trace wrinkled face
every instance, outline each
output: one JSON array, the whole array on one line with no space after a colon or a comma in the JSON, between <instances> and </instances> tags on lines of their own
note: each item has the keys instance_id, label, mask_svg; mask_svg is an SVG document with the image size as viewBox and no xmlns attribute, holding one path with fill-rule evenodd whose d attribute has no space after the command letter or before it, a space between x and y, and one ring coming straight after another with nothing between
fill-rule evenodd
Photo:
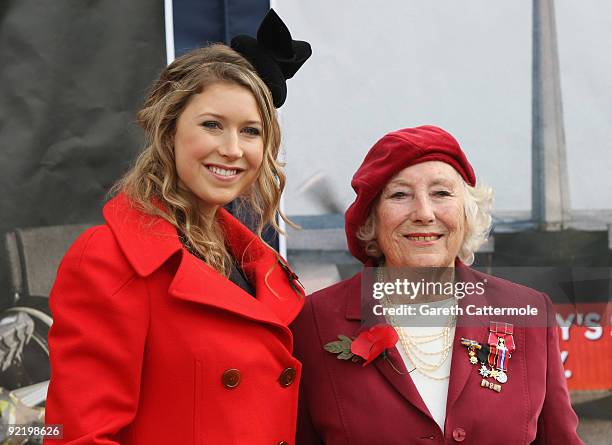
<instances>
[{"instance_id":1,"label":"wrinkled face","mask_svg":"<svg viewBox=\"0 0 612 445\"><path fill-rule=\"evenodd\" d=\"M176 167L181 187L188 189L200 199L202 213L214 214L218 207L227 204L249 188L257 178L263 157L264 145L262 134L262 123L255 97L247 88L227 82L219 82L207 87L203 92L193 96L177 120L174 142Z\"/></svg>"},{"instance_id":2,"label":"wrinkled face","mask_svg":"<svg viewBox=\"0 0 612 445\"><path fill-rule=\"evenodd\" d=\"M463 178L448 164L437 161L429 161L405 168L392 178L383 191L375 208L376 235L379 246L385 257L386 266L397 267L454 267L454 261L459 251L464 238L465 227L464 195Z\"/></svg>"}]
</instances>

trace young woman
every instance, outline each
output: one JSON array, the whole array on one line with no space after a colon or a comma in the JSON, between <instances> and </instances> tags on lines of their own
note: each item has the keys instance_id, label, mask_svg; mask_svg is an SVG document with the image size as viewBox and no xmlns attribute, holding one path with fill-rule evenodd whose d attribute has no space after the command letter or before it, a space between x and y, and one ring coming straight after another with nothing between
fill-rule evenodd
<instances>
[{"instance_id":1,"label":"young woman","mask_svg":"<svg viewBox=\"0 0 612 445\"><path fill-rule=\"evenodd\" d=\"M260 238L263 225L275 223L284 182L282 168L276 160L281 136L275 108L284 102L284 83L311 54L308 43L293 41L282 21L271 10L260 27L257 40L242 35L231 43L233 48L217 44L185 54L166 68L154 85L138 118L146 133L147 146L125 177L114 188L114 196L104 207L105 224L88 230L75 242L63 260L49 301L55 320L49 336L52 373L47 402L46 424L63 424L63 440L47 440L50 444L288 444L294 441L300 364L292 355L292 335L287 327L303 306L303 292L284 260ZM249 204L261 218L255 235L222 207L237 198ZM294 52L279 58L274 43ZM280 90L278 72L284 73Z\"/></svg>"}]
</instances>

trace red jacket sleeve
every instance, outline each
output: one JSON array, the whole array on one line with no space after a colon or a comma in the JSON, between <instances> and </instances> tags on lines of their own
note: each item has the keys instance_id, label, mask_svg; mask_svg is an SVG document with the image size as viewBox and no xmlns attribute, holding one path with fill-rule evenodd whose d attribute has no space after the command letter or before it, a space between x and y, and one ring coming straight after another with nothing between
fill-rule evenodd
<instances>
[{"instance_id":1,"label":"red jacket sleeve","mask_svg":"<svg viewBox=\"0 0 612 445\"><path fill-rule=\"evenodd\" d=\"M538 418L537 433L536 439L532 444L545 445L561 444L568 445L584 445L582 441L577 434L578 419L571 405L561 359L558 335L558 328L554 318L555 310L548 296L544 295L549 313L549 326L547 330L547 358L546 393L542 409Z\"/></svg>"},{"instance_id":2,"label":"red jacket sleeve","mask_svg":"<svg viewBox=\"0 0 612 445\"><path fill-rule=\"evenodd\" d=\"M120 250L108 227L96 227L84 233L72 246L62 261L50 298L50 305L54 320L49 336L51 377L46 406L46 424L63 424L63 439L44 441L49 445L72 444L118 444L123 436L130 433L127 427L135 416L138 404L143 355L149 320L149 302L145 281L135 274Z\"/></svg>"}]
</instances>

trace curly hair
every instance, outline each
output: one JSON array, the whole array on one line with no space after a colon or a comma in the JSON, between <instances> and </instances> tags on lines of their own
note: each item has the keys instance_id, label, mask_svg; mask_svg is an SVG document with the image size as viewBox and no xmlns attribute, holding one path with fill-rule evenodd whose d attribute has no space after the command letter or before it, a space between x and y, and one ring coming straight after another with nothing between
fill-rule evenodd
<instances>
[{"instance_id":1,"label":"curly hair","mask_svg":"<svg viewBox=\"0 0 612 445\"><path fill-rule=\"evenodd\" d=\"M483 243L487 241L491 228L492 219L491 212L493 197L493 192L490 186L484 185L471 186L464 181L462 181L464 188L464 208L466 220L466 229L462 243L458 253L458 257L464 264L469 265L473 264L476 252ZM380 249L376 237L376 231L375 212L372 210L377 206L378 198L372 206L368 217L363 225L359 229L357 233L357 238L363 243L366 254L371 257L379 261L384 261L384 255Z\"/></svg>"},{"instance_id":2,"label":"curly hair","mask_svg":"<svg viewBox=\"0 0 612 445\"><path fill-rule=\"evenodd\" d=\"M232 259L225 246L223 230L217 220L207 220L198 211L198 201L193 193L178 187L179 179L175 163L174 138L178 119L192 97L214 83L227 82L247 88L255 98L262 121L262 135L264 146L263 160L256 181L244 196L238 198L238 214L249 206L257 217L256 232L260 239L263 228L268 224L281 233L275 217L278 213L288 224L293 225L279 209L280 198L285 185L284 165L277 160L281 141L280 127L270 91L246 59L226 45L215 44L191 51L179 57L163 70L159 78L153 85L137 118L145 134L145 146L132 167L111 189L109 196L123 191L136 207L145 213L162 217L177 228L177 232L191 251L224 276L229 276Z\"/></svg>"}]
</instances>

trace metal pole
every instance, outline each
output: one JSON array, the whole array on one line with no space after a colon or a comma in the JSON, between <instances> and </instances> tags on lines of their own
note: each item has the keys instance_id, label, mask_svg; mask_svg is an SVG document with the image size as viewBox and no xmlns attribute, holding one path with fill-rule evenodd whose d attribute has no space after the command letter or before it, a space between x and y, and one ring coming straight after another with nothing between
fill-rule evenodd
<instances>
[{"instance_id":1,"label":"metal pole","mask_svg":"<svg viewBox=\"0 0 612 445\"><path fill-rule=\"evenodd\" d=\"M540 230L555 231L565 228L570 219L570 200L562 102L554 4L553 0L533 0L533 56L532 79L532 218L539 226Z\"/></svg>"}]
</instances>

